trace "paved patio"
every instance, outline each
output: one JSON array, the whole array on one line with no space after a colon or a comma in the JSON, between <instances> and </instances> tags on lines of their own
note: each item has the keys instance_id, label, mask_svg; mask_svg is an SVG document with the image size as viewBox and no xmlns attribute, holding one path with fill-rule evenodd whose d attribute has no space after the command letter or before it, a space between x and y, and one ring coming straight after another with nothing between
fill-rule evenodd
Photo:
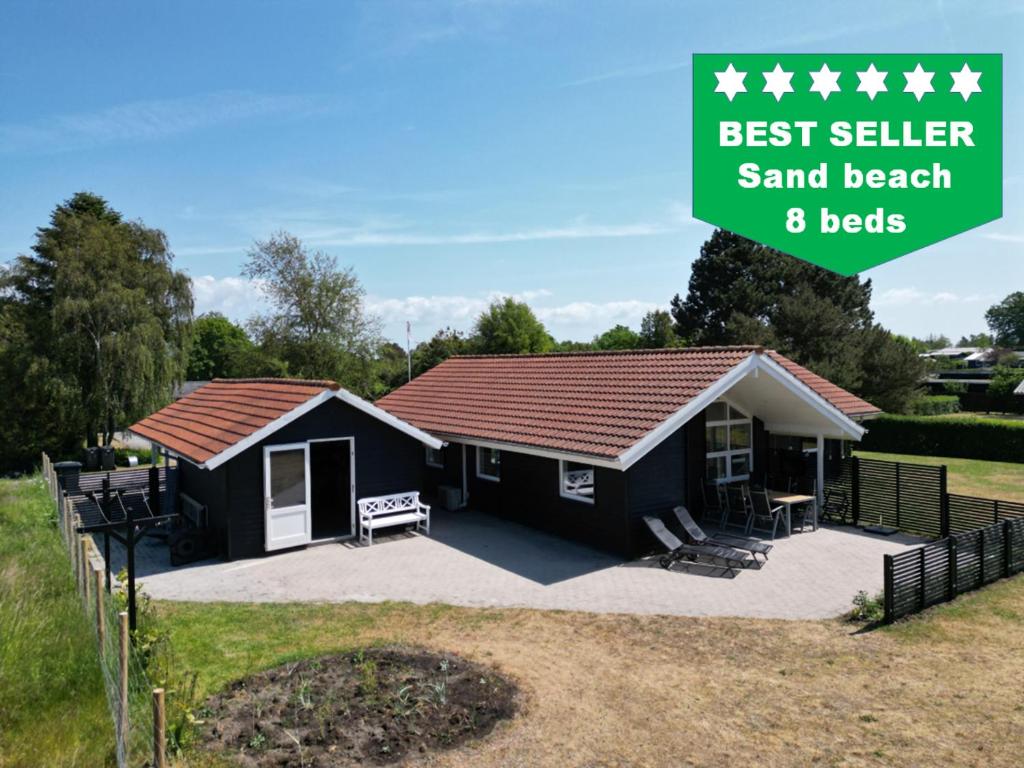
<instances>
[{"instance_id":1,"label":"paved patio","mask_svg":"<svg viewBox=\"0 0 1024 768\"><path fill-rule=\"evenodd\" d=\"M371 548L349 543L332 543L263 558L231 562L212 561L171 569L165 544L146 539L138 545L138 573L145 590L154 598L173 600L281 602L410 601L416 603L439 602L464 606L517 607L623 613L806 619L834 617L847 611L858 589L874 593L882 588L882 554L899 552L920 541L906 536L878 537L847 527L828 527L778 540L764 568L744 570L731 579L717 569L684 565L669 573L650 560L628 562L492 516L468 511L434 515L431 537L403 533L379 539Z\"/></svg>"}]
</instances>

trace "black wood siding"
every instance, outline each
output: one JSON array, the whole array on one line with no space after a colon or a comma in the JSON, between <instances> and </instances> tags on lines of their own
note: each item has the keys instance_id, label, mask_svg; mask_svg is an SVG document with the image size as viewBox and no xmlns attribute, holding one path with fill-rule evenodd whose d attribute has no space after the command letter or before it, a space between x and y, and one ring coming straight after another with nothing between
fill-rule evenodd
<instances>
[{"instance_id":1,"label":"black wood siding","mask_svg":"<svg viewBox=\"0 0 1024 768\"><path fill-rule=\"evenodd\" d=\"M423 478L422 493L427 497L436 499L439 485L445 485L462 488L462 452L461 445L451 444L442 448L443 460L443 467L439 468L426 465L426 449L421 450L421 462L423 466Z\"/></svg>"},{"instance_id":2,"label":"black wood siding","mask_svg":"<svg viewBox=\"0 0 1024 768\"><path fill-rule=\"evenodd\" d=\"M218 544L218 550L223 556L230 557L229 542L229 534L230 520L228 512L227 481L227 471L223 465L214 470L204 470L185 460L178 460L178 491L187 495L207 507L209 527L214 531Z\"/></svg>"},{"instance_id":3,"label":"black wood siding","mask_svg":"<svg viewBox=\"0 0 1024 768\"><path fill-rule=\"evenodd\" d=\"M473 509L493 514L619 555L628 555L625 475L620 470L595 467L595 500L593 504L562 497L560 491L559 460L504 450L501 455L501 481L495 482L476 477L475 447L467 446L469 505Z\"/></svg>"},{"instance_id":4,"label":"black wood siding","mask_svg":"<svg viewBox=\"0 0 1024 768\"><path fill-rule=\"evenodd\" d=\"M632 556L638 556L652 549L656 544L642 519L646 515L660 517L666 521L671 520L671 509L679 504L687 505L687 482L686 449L687 427L683 426L677 430L629 468L625 473L628 486L628 553Z\"/></svg>"},{"instance_id":5,"label":"black wood siding","mask_svg":"<svg viewBox=\"0 0 1024 768\"><path fill-rule=\"evenodd\" d=\"M289 424L262 442L248 449L226 463L229 512L231 520L229 534L229 558L237 558L263 555L265 539L263 446L305 442L313 439L355 437L355 455L356 498L421 489L423 479L424 447L420 442L357 409L338 400L330 400Z\"/></svg>"}]
</instances>

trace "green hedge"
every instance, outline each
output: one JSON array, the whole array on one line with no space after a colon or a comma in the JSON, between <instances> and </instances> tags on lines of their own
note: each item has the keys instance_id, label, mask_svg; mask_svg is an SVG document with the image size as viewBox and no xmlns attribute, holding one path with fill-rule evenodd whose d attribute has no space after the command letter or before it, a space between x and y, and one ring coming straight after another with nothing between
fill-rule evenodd
<instances>
[{"instance_id":1,"label":"green hedge","mask_svg":"<svg viewBox=\"0 0 1024 768\"><path fill-rule=\"evenodd\" d=\"M1024 422L1000 421L968 417L939 419L917 416L899 416L885 415L866 422L867 432L860 445L863 450L881 452L1013 462L1024 462Z\"/></svg>"},{"instance_id":2,"label":"green hedge","mask_svg":"<svg viewBox=\"0 0 1024 768\"><path fill-rule=\"evenodd\" d=\"M926 416L941 415L955 413L960 411L960 398L956 395L936 395L932 396L923 396L914 401L911 406L912 414L920 416Z\"/></svg>"}]
</instances>

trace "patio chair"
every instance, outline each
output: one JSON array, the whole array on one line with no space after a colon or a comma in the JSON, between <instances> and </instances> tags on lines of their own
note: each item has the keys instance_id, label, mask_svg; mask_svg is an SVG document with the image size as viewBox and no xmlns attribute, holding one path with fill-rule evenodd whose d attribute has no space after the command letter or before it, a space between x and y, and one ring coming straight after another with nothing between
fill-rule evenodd
<instances>
[{"instance_id":1,"label":"patio chair","mask_svg":"<svg viewBox=\"0 0 1024 768\"><path fill-rule=\"evenodd\" d=\"M701 484L701 490L703 505L704 520L717 519L719 527L724 527L724 518L728 511L727 506L722 497L722 490L721 486L715 483L703 480Z\"/></svg>"},{"instance_id":2,"label":"patio chair","mask_svg":"<svg viewBox=\"0 0 1024 768\"><path fill-rule=\"evenodd\" d=\"M760 554L766 561L769 552L773 549L773 545L748 537L734 536L726 534L717 534L709 537L696 522L684 506L678 506L673 509L674 515L692 542L697 545L724 546L749 551L756 561L756 555Z\"/></svg>"},{"instance_id":3,"label":"patio chair","mask_svg":"<svg viewBox=\"0 0 1024 768\"><path fill-rule=\"evenodd\" d=\"M749 532L753 516L753 508L749 493L745 487L739 484L731 484L726 487L725 497L726 501L726 512L723 516L720 527L724 529L732 520L737 518L741 521L738 526Z\"/></svg>"},{"instance_id":4,"label":"patio chair","mask_svg":"<svg viewBox=\"0 0 1024 768\"><path fill-rule=\"evenodd\" d=\"M783 508L782 504L773 508L766 490L753 494L752 498L753 506L753 513L751 517L748 533L755 529L770 532L772 542L774 540Z\"/></svg>"},{"instance_id":5,"label":"patio chair","mask_svg":"<svg viewBox=\"0 0 1024 768\"><path fill-rule=\"evenodd\" d=\"M820 515L820 521L827 521L847 525L847 516L849 508L847 495L845 489L839 488L826 489L826 491Z\"/></svg>"},{"instance_id":6,"label":"patio chair","mask_svg":"<svg viewBox=\"0 0 1024 768\"><path fill-rule=\"evenodd\" d=\"M668 529L660 519L652 516L644 516L644 521L650 531L665 549L666 553L659 557L659 565L669 571L673 564L681 560L688 560L692 562L703 562L733 571L746 567L751 561L745 552L729 547L708 545L700 546L685 544Z\"/></svg>"}]
</instances>

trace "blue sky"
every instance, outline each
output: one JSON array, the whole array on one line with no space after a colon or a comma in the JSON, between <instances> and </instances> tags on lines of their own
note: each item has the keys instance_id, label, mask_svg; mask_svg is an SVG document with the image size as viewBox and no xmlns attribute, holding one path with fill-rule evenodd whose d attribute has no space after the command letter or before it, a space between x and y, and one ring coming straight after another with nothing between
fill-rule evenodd
<instances>
[{"instance_id":1,"label":"blue sky","mask_svg":"<svg viewBox=\"0 0 1024 768\"><path fill-rule=\"evenodd\" d=\"M1024 146L1015 127L1024 114L1022 95L1024 8L1021 2L596 2L437 1L429 2L5 3L0 11L0 261L25 251L56 203L83 188L104 195L123 213L167 232L179 265L194 277L199 311L216 308L239 320L258 307L257 293L238 276L247 246L277 229L287 229L355 268L389 336L402 338L406 318L413 322L415 341L443 325L467 328L491 295L514 294L528 299L557 337L585 339L619 321L636 326L643 312L686 290L690 264L712 228L690 218L690 55L710 51L761 52L1004 52L1004 219L872 270L877 318L899 333L952 335L983 330L983 310L1012 290L1024 290Z\"/></svg>"}]
</instances>

